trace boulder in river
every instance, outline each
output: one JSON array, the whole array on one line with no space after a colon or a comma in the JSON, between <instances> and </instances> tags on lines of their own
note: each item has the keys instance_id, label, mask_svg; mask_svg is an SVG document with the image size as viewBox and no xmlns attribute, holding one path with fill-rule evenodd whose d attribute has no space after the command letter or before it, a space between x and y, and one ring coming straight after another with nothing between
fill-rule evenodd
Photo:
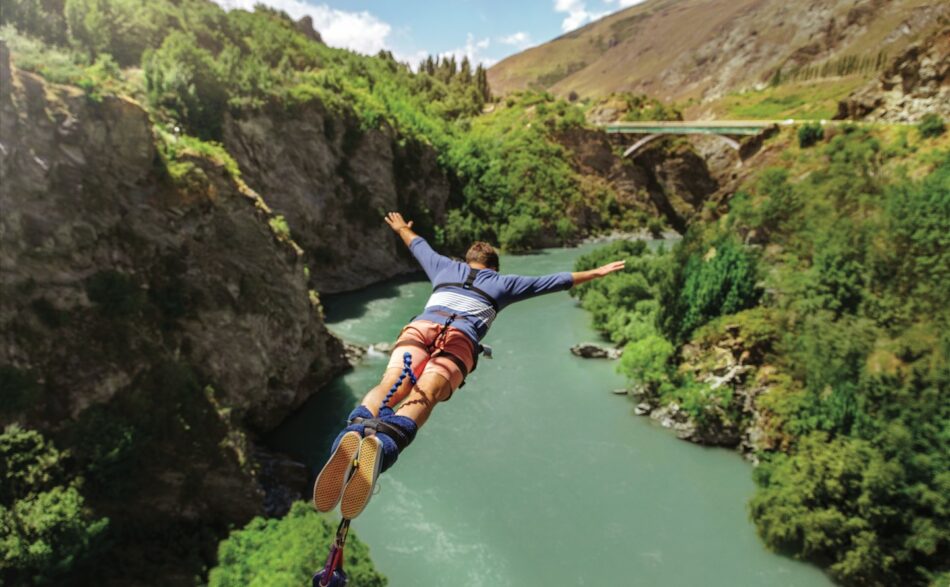
<instances>
[{"instance_id":1,"label":"boulder in river","mask_svg":"<svg viewBox=\"0 0 950 587\"><path fill-rule=\"evenodd\" d=\"M360 362L367 353L367 349L360 345L344 341L344 351L348 362L352 365Z\"/></svg>"},{"instance_id":2,"label":"boulder in river","mask_svg":"<svg viewBox=\"0 0 950 587\"><path fill-rule=\"evenodd\" d=\"M654 408L654 406L648 402L640 402L636 407L634 411L636 415L649 415Z\"/></svg>"},{"instance_id":3,"label":"boulder in river","mask_svg":"<svg viewBox=\"0 0 950 587\"><path fill-rule=\"evenodd\" d=\"M620 357L622 353L621 349L606 347L593 343L581 343L571 347L571 353L582 358L599 358L616 359Z\"/></svg>"},{"instance_id":4,"label":"boulder in river","mask_svg":"<svg viewBox=\"0 0 950 587\"><path fill-rule=\"evenodd\" d=\"M369 351L383 354L387 354L387 355L393 351L393 343L387 342L380 342L369 345Z\"/></svg>"}]
</instances>

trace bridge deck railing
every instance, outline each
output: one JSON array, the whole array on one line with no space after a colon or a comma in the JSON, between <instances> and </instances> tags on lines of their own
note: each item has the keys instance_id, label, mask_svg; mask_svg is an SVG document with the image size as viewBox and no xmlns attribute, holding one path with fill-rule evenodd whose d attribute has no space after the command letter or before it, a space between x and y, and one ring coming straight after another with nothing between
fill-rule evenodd
<instances>
[{"instance_id":1,"label":"bridge deck railing","mask_svg":"<svg viewBox=\"0 0 950 587\"><path fill-rule=\"evenodd\" d=\"M777 124L787 124L787 121L650 121L646 122L620 122L603 125L607 133L615 134L712 134L735 135L756 135L764 129Z\"/></svg>"}]
</instances>

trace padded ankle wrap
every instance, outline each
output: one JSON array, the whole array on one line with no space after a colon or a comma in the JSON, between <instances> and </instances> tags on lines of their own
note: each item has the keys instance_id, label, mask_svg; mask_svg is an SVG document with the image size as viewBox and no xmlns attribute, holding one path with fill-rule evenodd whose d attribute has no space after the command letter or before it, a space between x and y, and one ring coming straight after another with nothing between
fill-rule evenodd
<instances>
[{"instance_id":1,"label":"padded ankle wrap","mask_svg":"<svg viewBox=\"0 0 950 587\"><path fill-rule=\"evenodd\" d=\"M358 417L353 420L353 424L362 424L364 437L372 433L386 434L394 442L399 452L402 452L413 440L416 434L417 428L414 421L408 418L401 416L390 415L382 418L360 418Z\"/></svg>"}]
</instances>

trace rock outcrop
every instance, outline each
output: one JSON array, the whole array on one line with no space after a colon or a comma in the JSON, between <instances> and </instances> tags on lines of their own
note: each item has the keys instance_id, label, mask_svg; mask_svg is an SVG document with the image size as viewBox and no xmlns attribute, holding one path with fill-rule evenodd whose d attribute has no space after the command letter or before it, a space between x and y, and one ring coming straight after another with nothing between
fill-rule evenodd
<instances>
[{"instance_id":1,"label":"rock outcrop","mask_svg":"<svg viewBox=\"0 0 950 587\"><path fill-rule=\"evenodd\" d=\"M573 162L581 173L606 181L618 197L616 215L640 214L646 217L662 216L670 227L680 233L685 232L687 226L701 214L705 205L720 189L720 185L731 179L739 155L724 144L701 140L695 143L681 139L667 139L654 141L632 159L620 157L627 139L613 139L603 131L576 129L561 134L558 140L573 154ZM579 227L594 226L602 219L592 218L575 219Z\"/></svg>"},{"instance_id":2,"label":"rock outcrop","mask_svg":"<svg viewBox=\"0 0 950 587\"><path fill-rule=\"evenodd\" d=\"M319 100L313 100L289 113L281 107L264 108L229 117L224 129L224 145L239 163L246 182L259 193L266 194L268 205L285 217L295 239L304 250L307 263L313 270L313 286L322 293L348 292L405 272L418 271L418 266L381 219L386 211L399 210L414 220L416 230L425 236L444 220L450 185L431 147L398 135L389 127L364 131L352 111L329 111Z\"/></svg>"},{"instance_id":3,"label":"rock outcrop","mask_svg":"<svg viewBox=\"0 0 950 587\"><path fill-rule=\"evenodd\" d=\"M573 355L585 358L610 359L618 359L622 354L622 349L606 347L593 343L581 343L571 347L570 350Z\"/></svg>"},{"instance_id":4,"label":"rock outcrop","mask_svg":"<svg viewBox=\"0 0 950 587\"><path fill-rule=\"evenodd\" d=\"M945 118L950 118L950 27L946 27L926 40L913 45L896 58L878 78L840 102L836 119L860 119L896 122L917 122L924 114L935 113Z\"/></svg>"},{"instance_id":5,"label":"rock outcrop","mask_svg":"<svg viewBox=\"0 0 950 587\"><path fill-rule=\"evenodd\" d=\"M649 389L639 389L631 393L638 402L634 410L637 415L647 416L674 431L679 438L700 444L738 448L747 458L753 459L756 451L777 449L776 441L768 431L768 416L757 406L758 399L774 382L774 368L763 364L766 343L761 340L747 341L739 324L724 324L720 331L703 339L691 341L682 347L680 370L696 381L706 385L707 397L701 414L690 413L676 402L664 402Z\"/></svg>"},{"instance_id":6,"label":"rock outcrop","mask_svg":"<svg viewBox=\"0 0 950 587\"><path fill-rule=\"evenodd\" d=\"M145 111L131 100L107 96L95 101L76 88L55 86L11 66L7 52L0 43L0 366L5 384L0 425L16 421L41 430L71 450L79 465L99 467L84 486L88 504L112 520L117 558L131 561L147 556L154 576L135 578L143 583L192 584L201 567L185 564L172 535L206 536L188 561L214 560L215 536L261 512L263 501L247 431L270 429L346 365L341 343L325 330L317 297L310 291L298 247L268 226L272 215L261 198L218 163L182 149L170 174ZM135 519L135 529L124 535L124 521ZM107 585L114 570L104 568L101 581Z\"/></svg>"}]
</instances>

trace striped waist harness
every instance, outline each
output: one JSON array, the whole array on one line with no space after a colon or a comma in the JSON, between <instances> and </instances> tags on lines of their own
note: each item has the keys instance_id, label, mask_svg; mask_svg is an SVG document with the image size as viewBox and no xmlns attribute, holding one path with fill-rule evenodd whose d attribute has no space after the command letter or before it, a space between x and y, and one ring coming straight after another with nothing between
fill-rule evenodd
<instances>
[{"instance_id":1,"label":"striped waist harness","mask_svg":"<svg viewBox=\"0 0 950 587\"><path fill-rule=\"evenodd\" d=\"M443 348L448 329L454 320L461 316L471 317L482 322L486 325L490 325L497 315L499 307L497 302L490 294L472 285L480 269L471 268L464 283L442 283L435 286L432 294L426 304L426 308L436 305L451 311L435 310L431 311L446 318L441 330L431 344L426 347L431 356L445 356L454 362L460 369L463 375L463 383L470 371L463 360ZM485 346L474 342L472 372L477 366L479 355L485 352L487 357L492 356ZM439 291L450 287L459 287L476 295L466 295L449 291Z\"/></svg>"}]
</instances>

